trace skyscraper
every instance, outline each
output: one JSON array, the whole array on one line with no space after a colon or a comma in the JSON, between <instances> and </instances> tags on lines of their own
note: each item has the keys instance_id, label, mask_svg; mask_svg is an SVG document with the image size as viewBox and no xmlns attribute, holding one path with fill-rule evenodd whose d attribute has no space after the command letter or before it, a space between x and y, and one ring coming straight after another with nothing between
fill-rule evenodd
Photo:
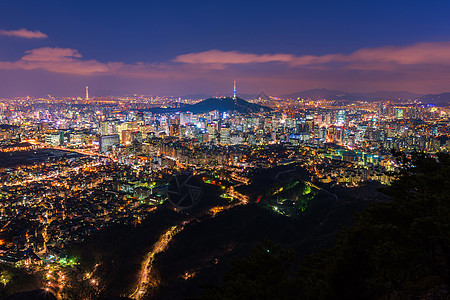
<instances>
[{"instance_id":1,"label":"skyscraper","mask_svg":"<svg viewBox=\"0 0 450 300\"><path fill-rule=\"evenodd\" d=\"M229 145L230 143L230 128L224 127L223 126L220 130L220 144L223 145Z\"/></svg>"},{"instance_id":2,"label":"skyscraper","mask_svg":"<svg viewBox=\"0 0 450 300\"><path fill-rule=\"evenodd\" d=\"M346 111L344 110L339 110L337 113L337 124L339 125L343 125L345 123L345 119Z\"/></svg>"}]
</instances>

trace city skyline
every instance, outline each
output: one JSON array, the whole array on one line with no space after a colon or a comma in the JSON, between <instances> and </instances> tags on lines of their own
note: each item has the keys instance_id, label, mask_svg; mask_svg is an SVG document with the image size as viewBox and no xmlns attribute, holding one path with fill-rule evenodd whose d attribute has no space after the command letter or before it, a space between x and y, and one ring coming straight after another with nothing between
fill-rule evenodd
<instances>
[{"instance_id":1,"label":"city skyline","mask_svg":"<svg viewBox=\"0 0 450 300\"><path fill-rule=\"evenodd\" d=\"M173 1L0 0L0 201L0 299L99 299L155 300L160 299L449 299L450 237L450 85L450 1L363 1L349 0L289 1L221 0Z\"/></svg>"},{"instance_id":2,"label":"city skyline","mask_svg":"<svg viewBox=\"0 0 450 300\"><path fill-rule=\"evenodd\" d=\"M368 4L351 1L311 3L277 3L249 1L245 3L230 1L218 2L135 4L125 6L100 2L94 4L83 1L73 3L20 1L1 3L0 16L4 21L0 28L0 97L53 95L58 96L78 96L80 87L93 85L92 96L104 96L134 93L160 95L179 95L203 93L211 95L229 93L229 82L238 79L242 93L257 93L261 91L275 95L316 88L325 88L356 92L369 92L381 90L406 90L421 94L446 92L450 76L447 71L450 66L450 21L445 17L450 5L443 1L424 3L420 1L391 3L386 1Z\"/></svg>"}]
</instances>

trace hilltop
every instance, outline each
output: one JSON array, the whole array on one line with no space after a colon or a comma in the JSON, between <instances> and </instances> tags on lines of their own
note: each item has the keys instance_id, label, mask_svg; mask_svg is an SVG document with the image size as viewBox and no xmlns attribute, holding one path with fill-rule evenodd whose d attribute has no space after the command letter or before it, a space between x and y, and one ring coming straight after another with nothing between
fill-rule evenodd
<instances>
[{"instance_id":1,"label":"hilltop","mask_svg":"<svg viewBox=\"0 0 450 300\"><path fill-rule=\"evenodd\" d=\"M194 105L188 106L183 109L188 110L195 113L199 113L206 112L214 110L223 111L236 111L240 113L251 113L265 111L271 111L272 109L265 106L260 105L251 103L243 99L239 98L226 97L224 98L212 98L206 99Z\"/></svg>"},{"instance_id":2,"label":"hilltop","mask_svg":"<svg viewBox=\"0 0 450 300\"><path fill-rule=\"evenodd\" d=\"M202 101L193 105L184 105L179 108L152 108L148 110L155 112L161 113L168 112L184 112L189 111L195 113L204 113L212 111L217 110L221 112L230 111L236 111L240 113L253 113L265 111L271 111L272 109L268 107L252 103L240 98L226 97L222 98L209 98Z\"/></svg>"}]
</instances>

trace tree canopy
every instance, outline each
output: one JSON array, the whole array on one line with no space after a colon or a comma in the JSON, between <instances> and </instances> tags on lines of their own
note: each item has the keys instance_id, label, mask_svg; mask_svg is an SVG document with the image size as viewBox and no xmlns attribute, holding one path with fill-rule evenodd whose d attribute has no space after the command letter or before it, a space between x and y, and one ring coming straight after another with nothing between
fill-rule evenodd
<instances>
[{"instance_id":1,"label":"tree canopy","mask_svg":"<svg viewBox=\"0 0 450 300\"><path fill-rule=\"evenodd\" d=\"M395 299L449 296L450 228L450 155L446 154L431 155L417 154L409 158L400 154L398 158L404 168L397 180L383 190L392 197L392 201L372 203L367 209L355 216L355 225L341 231L336 244L333 248L321 251L303 260L296 276L289 276L290 258L286 259L286 250L275 247L273 251L264 253L264 244L257 248L246 258L237 260L225 275L223 286L209 289L205 297L220 299L293 299Z\"/></svg>"}]
</instances>

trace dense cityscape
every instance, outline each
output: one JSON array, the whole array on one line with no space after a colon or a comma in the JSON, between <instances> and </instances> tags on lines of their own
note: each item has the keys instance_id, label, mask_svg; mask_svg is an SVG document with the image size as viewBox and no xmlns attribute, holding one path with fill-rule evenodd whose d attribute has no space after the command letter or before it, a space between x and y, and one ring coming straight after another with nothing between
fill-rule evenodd
<instances>
[{"instance_id":1,"label":"dense cityscape","mask_svg":"<svg viewBox=\"0 0 450 300\"><path fill-rule=\"evenodd\" d=\"M226 300L425 299L450 299L450 1L422 1L288 1L114 1L0 0L0 242L0 300Z\"/></svg>"},{"instance_id":2,"label":"dense cityscape","mask_svg":"<svg viewBox=\"0 0 450 300\"><path fill-rule=\"evenodd\" d=\"M44 287L61 297L65 295L64 269L76 264L76 258L67 257L66 246L81 242L90 235L114 223L135 226L166 202L170 202L174 210L182 212L188 207L166 200L171 197L169 184L176 175L188 173L202 178L204 184L220 186L220 197L226 201L213 204L201 213L211 215L234 206L263 202L276 213L292 217L300 214L307 206L303 200L286 194L271 200L265 195L245 188L258 170L277 168L281 166L300 167L308 172L304 194L331 184L352 188L373 180L388 186L398 175L400 166L394 155L395 151L411 154L418 151L430 153L450 151L449 126L450 108L421 103L414 99L402 101L357 101L349 103L325 99L314 101L310 99L282 99L266 96L246 101L237 97L213 98L202 101L138 96L122 98L89 98L86 87L86 98L53 98L1 99L1 128L1 262L24 268L33 274L41 274ZM203 102L216 107L218 102L227 104L228 109L220 111L201 106ZM95 288L97 279L85 275ZM286 184L272 194L291 188ZM143 296L138 293L131 294L136 300ZM50 275L56 269L59 275ZM142 283L138 289L145 289Z\"/></svg>"}]
</instances>

